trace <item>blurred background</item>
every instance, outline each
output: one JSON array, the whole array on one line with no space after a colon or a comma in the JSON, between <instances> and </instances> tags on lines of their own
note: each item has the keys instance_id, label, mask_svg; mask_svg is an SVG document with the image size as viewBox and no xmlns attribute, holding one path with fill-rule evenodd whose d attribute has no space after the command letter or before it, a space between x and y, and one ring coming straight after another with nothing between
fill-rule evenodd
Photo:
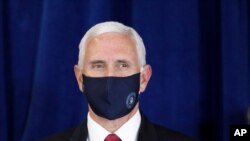
<instances>
[{"instance_id":1,"label":"blurred background","mask_svg":"<svg viewBox=\"0 0 250 141\"><path fill-rule=\"evenodd\" d=\"M74 76L73 67L77 62L78 56L78 45L82 37L89 28L97 23L107 21L118 21L134 28L143 37L147 52L147 63L152 65L153 75L146 92L142 93L140 103L141 110L154 122L204 141L229 141L229 124L247 124L247 108L250 102L250 0L244 0L67 0L0 0L0 141L36 141L43 137L79 124L86 117L87 106L85 97L79 90Z\"/></svg>"}]
</instances>

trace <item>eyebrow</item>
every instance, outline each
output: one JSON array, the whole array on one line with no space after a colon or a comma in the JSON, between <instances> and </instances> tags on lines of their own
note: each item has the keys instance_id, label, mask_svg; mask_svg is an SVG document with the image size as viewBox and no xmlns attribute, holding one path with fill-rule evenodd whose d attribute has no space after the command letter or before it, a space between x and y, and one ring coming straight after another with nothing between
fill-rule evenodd
<instances>
[{"instance_id":1,"label":"eyebrow","mask_svg":"<svg viewBox=\"0 0 250 141\"><path fill-rule=\"evenodd\" d=\"M128 60L124 60L126 59L122 60L118 60L115 62L120 63L125 63L130 64L132 63Z\"/></svg>"},{"instance_id":2,"label":"eyebrow","mask_svg":"<svg viewBox=\"0 0 250 141\"><path fill-rule=\"evenodd\" d=\"M105 61L99 60L93 60L95 61L91 61L90 64L94 64L103 63L104 65Z\"/></svg>"},{"instance_id":3,"label":"eyebrow","mask_svg":"<svg viewBox=\"0 0 250 141\"><path fill-rule=\"evenodd\" d=\"M94 61L90 61L89 64L105 64L106 62L102 60L92 60ZM131 61L124 59L121 59L119 60L114 61L117 63L124 63L131 64Z\"/></svg>"}]
</instances>

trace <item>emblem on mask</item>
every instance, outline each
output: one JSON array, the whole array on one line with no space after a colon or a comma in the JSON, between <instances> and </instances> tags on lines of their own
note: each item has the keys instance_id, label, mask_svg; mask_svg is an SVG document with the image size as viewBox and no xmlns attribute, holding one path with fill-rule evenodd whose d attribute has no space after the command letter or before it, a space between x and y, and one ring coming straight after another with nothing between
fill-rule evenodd
<instances>
[{"instance_id":1,"label":"emblem on mask","mask_svg":"<svg viewBox=\"0 0 250 141\"><path fill-rule=\"evenodd\" d=\"M131 92L127 97L126 104L127 108L130 109L134 106L136 100L136 96L135 92Z\"/></svg>"}]
</instances>

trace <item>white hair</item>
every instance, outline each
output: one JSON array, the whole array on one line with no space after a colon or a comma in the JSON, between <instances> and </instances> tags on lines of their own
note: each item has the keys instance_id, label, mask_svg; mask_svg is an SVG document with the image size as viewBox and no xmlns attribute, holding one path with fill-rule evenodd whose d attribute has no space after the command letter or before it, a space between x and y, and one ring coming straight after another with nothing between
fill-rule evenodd
<instances>
[{"instance_id":1,"label":"white hair","mask_svg":"<svg viewBox=\"0 0 250 141\"><path fill-rule=\"evenodd\" d=\"M104 33L115 32L119 33L123 33L127 34L134 40L137 52L139 62L141 66L141 67L146 64L146 52L144 44L142 39L138 33L132 28L124 25L124 24L118 22L114 22L110 21L111 22L105 22L97 24L90 28L85 34L81 40L80 44L79 45L79 52L78 65L81 70L83 67L84 58L85 54L86 42L88 38L93 37L100 35Z\"/></svg>"}]
</instances>

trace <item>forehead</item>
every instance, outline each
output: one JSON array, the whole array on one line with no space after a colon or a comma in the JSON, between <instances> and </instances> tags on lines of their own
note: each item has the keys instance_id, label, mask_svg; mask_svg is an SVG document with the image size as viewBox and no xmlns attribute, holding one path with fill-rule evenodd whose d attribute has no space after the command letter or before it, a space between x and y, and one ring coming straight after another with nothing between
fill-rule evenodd
<instances>
[{"instance_id":1,"label":"forehead","mask_svg":"<svg viewBox=\"0 0 250 141\"><path fill-rule=\"evenodd\" d=\"M106 33L93 37L91 37L87 40L86 45L85 52L85 56L90 56L102 53L106 53L111 55L120 54L134 55L137 56L137 52L134 40L127 34L122 33L110 32L111 33ZM110 54L111 53L116 53L114 54Z\"/></svg>"},{"instance_id":2,"label":"forehead","mask_svg":"<svg viewBox=\"0 0 250 141\"><path fill-rule=\"evenodd\" d=\"M135 47L134 41L129 34L123 33L111 32L107 32L109 33L105 33L92 37L91 37L87 39L87 43L86 46L88 47L89 44L94 43L98 43L102 42L100 43L104 44L106 43L109 44L113 43L111 44L121 45L125 44L130 45Z\"/></svg>"}]
</instances>

